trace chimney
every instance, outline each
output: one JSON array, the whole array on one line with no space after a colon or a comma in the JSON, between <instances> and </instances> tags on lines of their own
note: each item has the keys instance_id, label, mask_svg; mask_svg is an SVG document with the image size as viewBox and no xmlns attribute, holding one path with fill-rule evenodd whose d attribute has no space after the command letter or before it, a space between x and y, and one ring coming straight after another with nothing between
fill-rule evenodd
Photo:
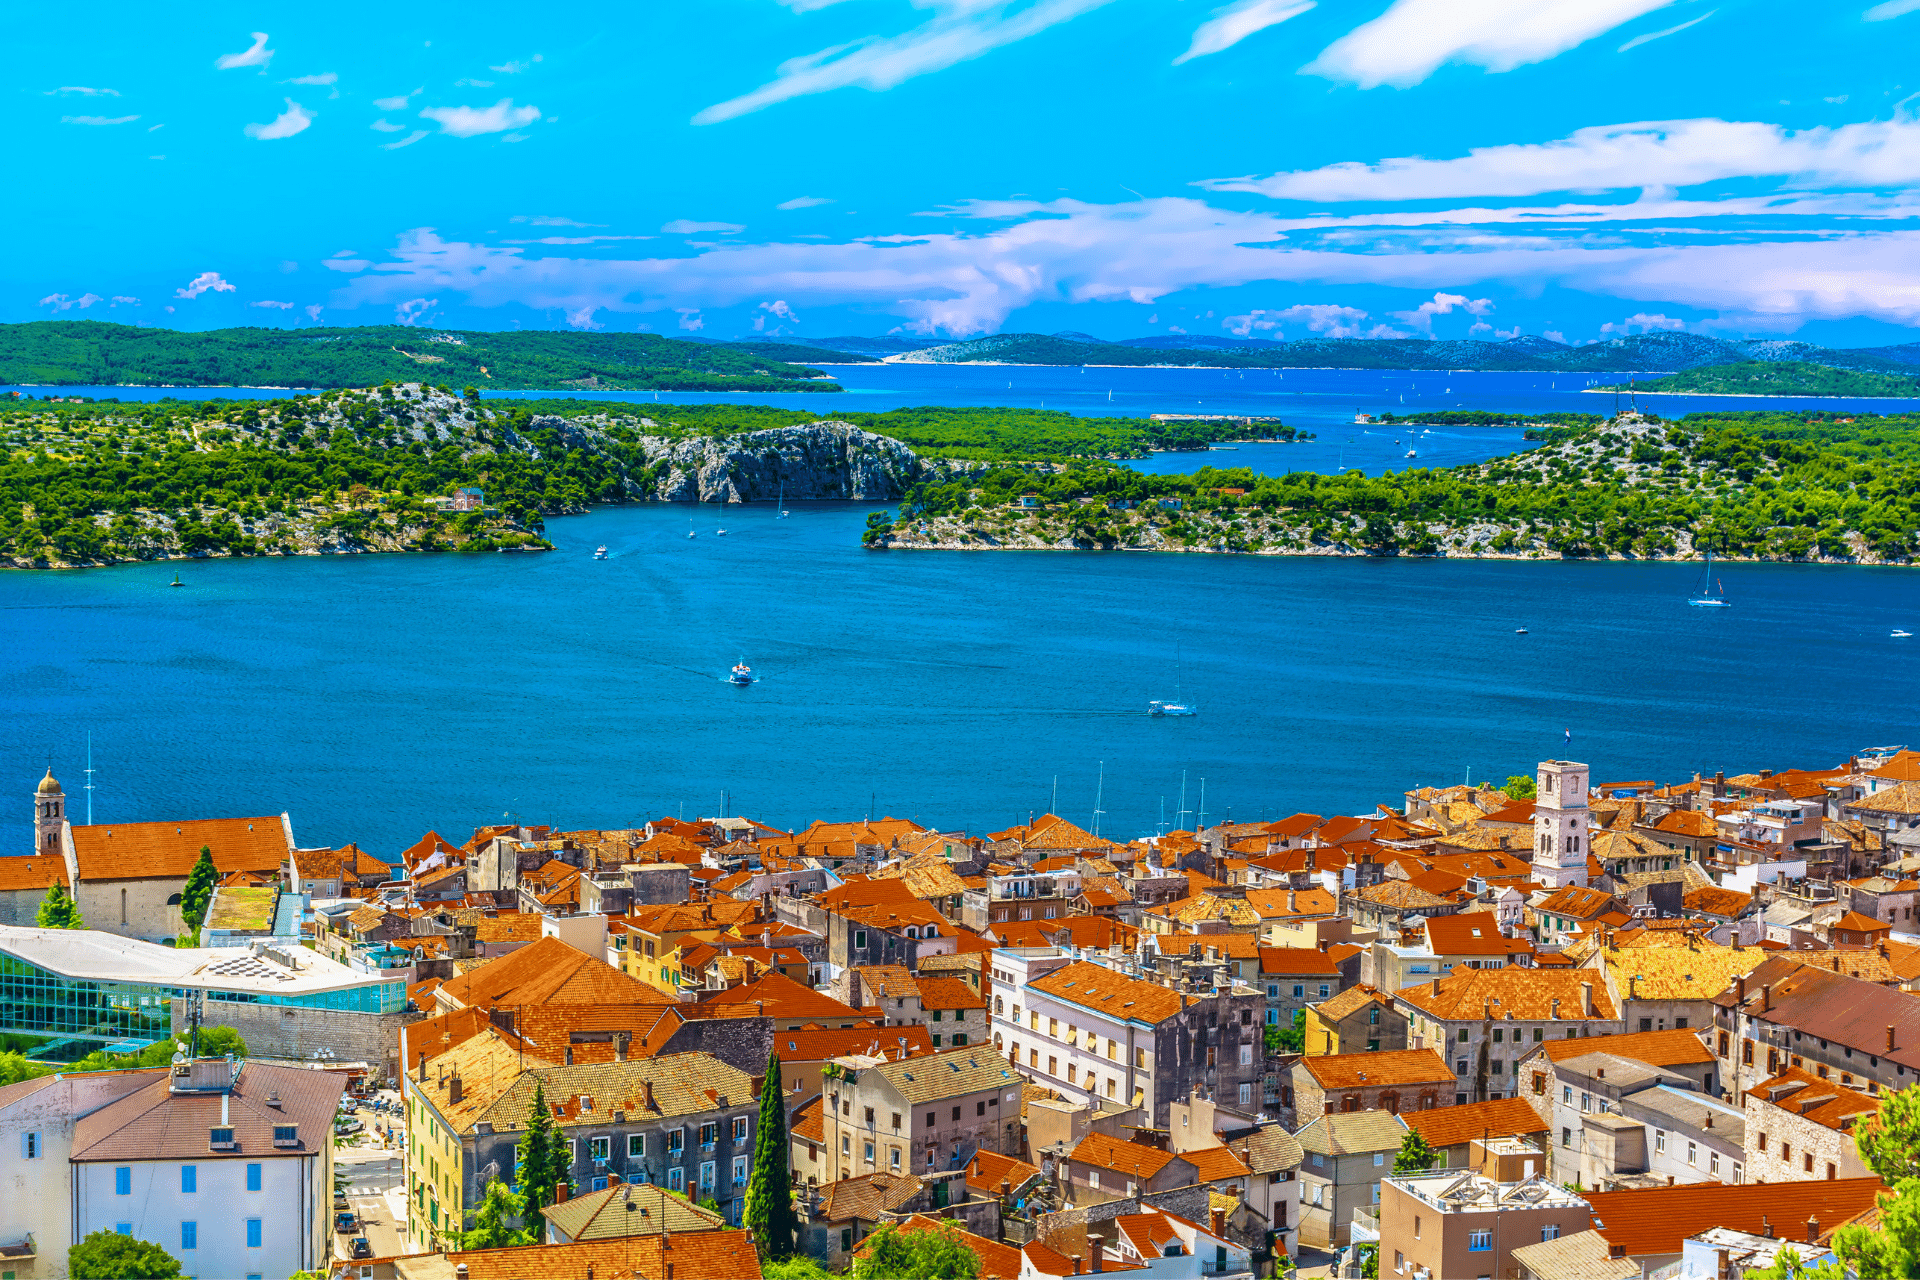
<instances>
[{"instance_id":1,"label":"chimney","mask_svg":"<svg viewBox=\"0 0 1920 1280\"><path fill-rule=\"evenodd\" d=\"M1810 1215L1806 1222L1806 1242L1811 1245L1817 1243L1820 1232L1820 1224L1817 1215Z\"/></svg>"},{"instance_id":2,"label":"chimney","mask_svg":"<svg viewBox=\"0 0 1920 1280\"><path fill-rule=\"evenodd\" d=\"M1746 980L1745 975L1738 975L1735 980L1736 1004L1743 1006L1746 998Z\"/></svg>"},{"instance_id":3,"label":"chimney","mask_svg":"<svg viewBox=\"0 0 1920 1280\"><path fill-rule=\"evenodd\" d=\"M553 1203L557 1204L564 1203L568 1200L570 1193L570 1184L568 1180L563 1179L555 1182Z\"/></svg>"},{"instance_id":4,"label":"chimney","mask_svg":"<svg viewBox=\"0 0 1920 1280\"><path fill-rule=\"evenodd\" d=\"M1583 981L1579 984L1582 992L1582 1005L1584 1016L1588 1018L1596 1017L1596 1013L1592 983Z\"/></svg>"},{"instance_id":5,"label":"chimney","mask_svg":"<svg viewBox=\"0 0 1920 1280\"><path fill-rule=\"evenodd\" d=\"M1671 1186L1675 1185L1676 1179L1675 1175L1669 1174L1667 1177L1667 1185Z\"/></svg>"},{"instance_id":6,"label":"chimney","mask_svg":"<svg viewBox=\"0 0 1920 1280\"><path fill-rule=\"evenodd\" d=\"M1704 1123L1704 1128L1711 1129L1712 1125L1712 1116L1710 1113L1705 1116Z\"/></svg>"},{"instance_id":7,"label":"chimney","mask_svg":"<svg viewBox=\"0 0 1920 1280\"><path fill-rule=\"evenodd\" d=\"M649 1111L656 1110L652 1082L647 1080L642 1082L644 1108Z\"/></svg>"},{"instance_id":8,"label":"chimney","mask_svg":"<svg viewBox=\"0 0 1920 1280\"><path fill-rule=\"evenodd\" d=\"M1770 1009L1770 1000L1771 984L1762 984L1760 994L1761 1002L1760 1013L1767 1013Z\"/></svg>"},{"instance_id":9,"label":"chimney","mask_svg":"<svg viewBox=\"0 0 1920 1280\"><path fill-rule=\"evenodd\" d=\"M1729 1272L1729 1251L1723 1248L1716 1251L1716 1268L1714 1280L1728 1280Z\"/></svg>"},{"instance_id":10,"label":"chimney","mask_svg":"<svg viewBox=\"0 0 1920 1280\"><path fill-rule=\"evenodd\" d=\"M1210 1214L1212 1233L1216 1236L1224 1238L1225 1230L1225 1211L1221 1209L1211 1209Z\"/></svg>"},{"instance_id":11,"label":"chimney","mask_svg":"<svg viewBox=\"0 0 1920 1280\"><path fill-rule=\"evenodd\" d=\"M1891 1055L1896 1049L1896 1028L1892 1025L1886 1026L1886 1052Z\"/></svg>"},{"instance_id":12,"label":"chimney","mask_svg":"<svg viewBox=\"0 0 1920 1280\"><path fill-rule=\"evenodd\" d=\"M418 1081L423 1084L427 1081L427 1062L428 1056L425 1051L421 1051L419 1055L418 1072Z\"/></svg>"},{"instance_id":13,"label":"chimney","mask_svg":"<svg viewBox=\"0 0 1920 1280\"><path fill-rule=\"evenodd\" d=\"M463 1094L461 1077L456 1067L450 1077L448 1084L448 1100L450 1105L458 1105L462 1100Z\"/></svg>"},{"instance_id":14,"label":"chimney","mask_svg":"<svg viewBox=\"0 0 1920 1280\"><path fill-rule=\"evenodd\" d=\"M1070 1259L1072 1268L1072 1274L1076 1276L1081 1274L1082 1255L1078 1254L1073 1254Z\"/></svg>"},{"instance_id":15,"label":"chimney","mask_svg":"<svg viewBox=\"0 0 1920 1280\"><path fill-rule=\"evenodd\" d=\"M1296 891L1289 889L1287 896L1287 910L1290 915L1297 913L1296 898Z\"/></svg>"},{"instance_id":16,"label":"chimney","mask_svg":"<svg viewBox=\"0 0 1920 1280\"><path fill-rule=\"evenodd\" d=\"M1102 1236L1097 1233L1090 1233L1088 1237L1090 1252L1090 1273L1101 1273L1103 1266L1103 1255L1104 1241Z\"/></svg>"},{"instance_id":17,"label":"chimney","mask_svg":"<svg viewBox=\"0 0 1920 1280\"><path fill-rule=\"evenodd\" d=\"M1553 998L1550 1002L1550 1020L1559 1020L1559 1008L1561 1002L1559 998Z\"/></svg>"},{"instance_id":18,"label":"chimney","mask_svg":"<svg viewBox=\"0 0 1920 1280\"><path fill-rule=\"evenodd\" d=\"M1436 999L1440 994L1440 979L1435 977L1432 981L1432 989L1431 993Z\"/></svg>"},{"instance_id":19,"label":"chimney","mask_svg":"<svg viewBox=\"0 0 1920 1280\"><path fill-rule=\"evenodd\" d=\"M1774 1235L1773 1229L1767 1216L1763 1214L1761 1234L1765 1238L1771 1239Z\"/></svg>"}]
</instances>

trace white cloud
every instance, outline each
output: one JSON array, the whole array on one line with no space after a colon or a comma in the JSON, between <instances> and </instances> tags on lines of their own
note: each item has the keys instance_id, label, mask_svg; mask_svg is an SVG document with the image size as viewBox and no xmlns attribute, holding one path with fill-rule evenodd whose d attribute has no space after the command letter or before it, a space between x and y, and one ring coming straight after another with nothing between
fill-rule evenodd
<instances>
[{"instance_id":1,"label":"white cloud","mask_svg":"<svg viewBox=\"0 0 1920 1280\"><path fill-rule=\"evenodd\" d=\"M782 300L776 300L772 302L762 302L758 305L760 310L793 323L798 323L798 317L786 301Z\"/></svg>"},{"instance_id":2,"label":"white cloud","mask_svg":"<svg viewBox=\"0 0 1920 1280\"><path fill-rule=\"evenodd\" d=\"M428 318L427 313L438 304L438 300L421 297L417 297L398 303L395 308L395 316L398 323L405 325L413 325L418 323L424 318Z\"/></svg>"},{"instance_id":3,"label":"white cloud","mask_svg":"<svg viewBox=\"0 0 1920 1280\"><path fill-rule=\"evenodd\" d=\"M534 226L568 227L575 228L600 228L607 224L590 224L556 216L532 215L512 215L509 220L514 223L522 223Z\"/></svg>"},{"instance_id":4,"label":"white cloud","mask_svg":"<svg viewBox=\"0 0 1920 1280\"><path fill-rule=\"evenodd\" d=\"M1511 144L1474 149L1457 158L1396 157L1373 163L1349 162L1270 176L1212 180L1201 184L1209 189L1254 192L1281 199L1316 201L1390 201L1478 196L1525 196L1548 192L1687 186L1739 177L1789 177L1812 182L1882 187L1920 184L1920 121L1901 117L1791 133L1778 125L1707 118L1591 126L1549 143Z\"/></svg>"},{"instance_id":5,"label":"white cloud","mask_svg":"<svg viewBox=\"0 0 1920 1280\"><path fill-rule=\"evenodd\" d=\"M501 65L493 65L488 68L495 72L506 74L519 74L525 72L531 65L543 62L543 55L535 54L530 60L526 61L511 60Z\"/></svg>"},{"instance_id":6,"label":"white cloud","mask_svg":"<svg viewBox=\"0 0 1920 1280\"><path fill-rule=\"evenodd\" d=\"M437 122L443 134L464 138L493 133L500 133L527 125L540 119L541 113L536 106L513 107L511 98L503 98L491 107L481 108L462 106L447 108L425 108L419 114L421 118Z\"/></svg>"},{"instance_id":7,"label":"white cloud","mask_svg":"<svg viewBox=\"0 0 1920 1280\"><path fill-rule=\"evenodd\" d=\"M1868 9L1862 15L1863 21L1874 22L1887 20L1920 10L1920 0L1887 0Z\"/></svg>"},{"instance_id":8,"label":"white cloud","mask_svg":"<svg viewBox=\"0 0 1920 1280\"><path fill-rule=\"evenodd\" d=\"M309 304L303 309L310 320L318 321L319 318L325 307L320 304Z\"/></svg>"},{"instance_id":9,"label":"white cloud","mask_svg":"<svg viewBox=\"0 0 1920 1280\"><path fill-rule=\"evenodd\" d=\"M126 305L132 305L136 306L141 304L141 300L137 297L116 295L111 298L110 302L110 306Z\"/></svg>"},{"instance_id":10,"label":"white cloud","mask_svg":"<svg viewBox=\"0 0 1920 1280\"><path fill-rule=\"evenodd\" d=\"M199 274L185 286L174 291L177 298L192 299L207 291L224 292L235 292L235 286L222 278L217 272L207 271Z\"/></svg>"},{"instance_id":11,"label":"white cloud","mask_svg":"<svg viewBox=\"0 0 1920 1280\"><path fill-rule=\"evenodd\" d=\"M1563 344L1568 343L1564 333L1557 330L1544 330L1542 336L1551 341Z\"/></svg>"},{"instance_id":12,"label":"white cloud","mask_svg":"<svg viewBox=\"0 0 1920 1280\"><path fill-rule=\"evenodd\" d=\"M1110 2L1106 0L1037 0L1017 10L1008 0L916 0L921 6L935 10L932 19L898 36L869 36L788 60L776 68L776 78L758 89L702 110L692 118L695 124L718 123L802 96L855 85L881 92L919 75L935 72L1036 34ZM824 6L804 3L793 6L800 11Z\"/></svg>"},{"instance_id":13,"label":"white cloud","mask_svg":"<svg viewBox=\"0 0 1920 1280\"><path fill-rule=\"evenodd\" d=\"M704 320L698 308L676 308L679 319L679 328L685 331L697 331L704 328Z\"/></svg>"},{"instance_id":14,"label":"white cloud","mask_svg":"<svg viewBox=\"0 0 1920 1280\"><path fill-rule=\"evenodd\" d=\"M1713 16L1718 10L1709 10L1707 13L1674 26L1657 31L1636 36L1626 41L1618 47L1617 52L1624 53L1645 44L1685 30Z\"/></svg>"},{"instance_id":15,"label":"white cloud","mask_svg":"<svg viewBox=\"0 0 1920 1280\"><path fill-rule=\"evenodd\" d=\"M1485 316L1493 310L1493 302L1485 298L1471 300L1463 295L1436 292L1431 300L1422 303L1413 310L1392 312L1397 318L1430 334L1434 316L1451 314L1456 308L1475 316Z\"/></svg>"},{"instance_id":16,"label":"white cloud","mask_svg":"<svg viewBox=\"0 0 1920 1280\"><path fill-rule=\"evenodd\" d=\"M1247 337L1256 332L1272 333L1276 338L1285 338L1283 324L1302 324L1309 332L1331 338L1374 337L1404 337L1408 335L1385 325L1364 325L1370 317L1366 310L1335 304L1299 304L1280 310L1257 309L1244 315L1228 316L1222 321L1223 327L1236 336Z\"/></svg>"},{"instance_id":17,"label":"white cloud","mask_svg":"<svg viewBox=\"0 0 1920 1280\"><path fill-rule=\"evenodd\" d=\"M1384 84L1406 87L1424 80L1445 63L1460 62L1499 72L1551 58L1634 18L1669 5L1676 0L1397 0L1387 12L1335 41L1303 71L1369 88Z\"/></svg>"},{"instance_id":18,"label":"white cloud","mask_svg":"<svg viewBox=\"0 0 1920 1280\"><path fill-rule=\"evenodd\" d=\"M376 99L372 104L381 111L397 111L406 108L412 96L423 92L423 87L414 89L411 93Z\"/></svg>"},{"instance_id":19,"label":"white cloud","mask_svg":"<svg viewBox=\"0 0 1920 1280\"><path fill-rule=\"evenodd\" d=\"M389 133L405 131L406 126L392 123L382 118L373 122L370 126L372 130Z\"/></svg>"},{"instance_id":20,"label":"white cloud","mask_svg":"<svg viewBox=\"0 0 1920 1280\"><path fill-rule=\"evenodd\" d=\"M465 78L455 81L455 87L492 87L496 83L491 80L481 80Z\"/></svg>"},{"instance_id":21,"label":"white cloud","mask_svg":"<svg viewBox=\"0 0 1920 1280\"><path fill-rule=\"evenodd\" d=\"M1619 322L1605 322L1600 327L1600 333L1624 335L1633 332L1684 331L1689 323L1685 320L1671 317L1661 314L1650 314L1642 312L1630 316Z\"/></svg>"},{"instance_id":22,"label":"white cloud","mask_svg":"<svg viewBox=\"0 0 1920 1280\"><path fill-rule=\"evenodd\" d=\"M665 223L660 229L662 233L679 235L705 233L736 233L745 229L742 225L720 222L702 222L682 219Z\"/></svg>"},{"instance_id":23,"label":"white cloud","mask_svg":"<svg viewBox=\"0 0 1920 1280\"><path fill-rule=\"evenodd\" d=\"M100 96L121 97L119 91L108 88L99 88L83 86L62 86L54 90L44 91L43 96Z\"/></svg>"},{"instance_id":24,"label":"white cloud","mask_svg":"<svg viewBox=\"0 0 1920 1280\"><path fill-rule=\"evenodd\" d=\"M287 83L299 85L320 86L330 86L336 84L338 80L338 74L329 72L298 77L291 79Z\"/></svg>"},{"instance_id":25,"label":"white cloud","mask_svg":"<svg viewBox=\"0 0 1920 1280\"><path fill-rule=\"evenodd\" d=\"M1195 58L1221 52L1260 30L1282 23L1315 7L1315 0L1240 0L1215 11L1214 16L1197 28L1188 49L1173 60L1175 66Z\"/></svg>"},{"instance_id":26,"label":"white cloud","mask_svg":"<svg viewBox=\"0 0 1920 1280\"><path fill-rule=\"evenodd\" d=\"M82 116L61 116L61 122L86 126L111 126L129 123L139 120L140 116L136 115L129 115L120 117Z\"/></svg>"},{"instance_id":27,"label":"white cloud","mask_svg":"<svg viewBox=\"0 0 1920 1280\"><path fill-rule=\"evenodd\" d=\"M314 114L290 98L286 98L286 111L267 124L248 124L244 130L246 136L259 140L277 140L295 136L310 127Z\"/></svg>"},{"instance_id":28,"label":"white cloud","mask_svg":"<svg viewBox=\"0 0 1920 1280\"><path fill-rule=\"evenodd\" d=\"M594 312L599 308L592 306L587 306L566 312L566 318L570 327L583 330L599 330L604 328L604 324L594 321Z\"/></svg>"},{"instance_id":29,"label":"white cloud","mask_svg":"<svg viewBox=\"0 0 1920 1280\"><path fill-rule=\"evenodd\" d=\"M249 303L250 308L290 310L296 305L289 301L262 300Z\"/></svg>"},{"instance_id":30,"label":"white cloud","mask_svg":"<svg viewBox=\"0 0 1920 1280\"><path fill-rule=\"evenodd\" d=\"M789 211L813 207L833 203L832 199L823 197L801 196L780 203L775 206L777 210Z\"/></svg>"},{"instance_id":31,"label":"white cloud","mask_svg":"<svg viewBox=\"0 0 1920 1280\"><path fill-rule=\"evenodd\" d=\"M78 298L71 298L64 294L55 294L41 299L38 305L51 307L55 310L60 311L77 308L84 310L99 302L106 301L103 297L89 292Z\"/></svg>"},{"instance_id":32,"label":"white cloud","mask_svg":"<svg viewBox=\"0 0 1920 1280\"><path fill-rule=\"evenodd\" d=\"M261 32L252 32L252 46L243 52L224 55L216 59L216 68L224 70L254 66L267 67L275 51L265 48L269 34Z\"/></svg>"},{"instance_id":33,"label":"white cloud","mask_svg":"<svg viewBox=\"0 0 1920 1280\"><path fill-rule=\"evenodd\" d=\"M429 130L414 130L406 137L387 144L382 144L382 149L390 150L403 148L414 144L428 136Z\"/></svg>"},{"instance_id":34,"label":"white cloud","mask_svg":"<svg viewBox=\"0 0 1920 1280\"><path fill-rule=\"evenodd\" d=\"M656 237L643 235L601 235L572 237L553 236L530 239L510 239L503 242L509 244L573 245L587 245L606 242L649 240Z\"/></svg>"}]
</instances>

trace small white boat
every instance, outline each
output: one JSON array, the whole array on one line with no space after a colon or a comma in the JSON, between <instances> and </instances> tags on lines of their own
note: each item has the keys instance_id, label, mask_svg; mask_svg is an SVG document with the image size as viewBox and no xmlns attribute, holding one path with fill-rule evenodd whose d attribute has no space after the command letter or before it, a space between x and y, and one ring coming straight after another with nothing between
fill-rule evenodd
<instances>
[{"instance_id":1,"label":"small white boat","mask_svg":"<svg viewBox=\"0 0 1920 1280\"><path fill-rule=\"evenodd\" d=\"M1910 638L1913 634L1908 631L1900 629L1895 629L1890 632L1890 638Z\"/></svg>"},{"instance_id":2,"label":"small white boat","mask_svg":"<svg viewBox=\"0 0 1920 1280\"><path fill-rule=\"evenodd\" d=\"M730 683L737 685L750 685L756 681L750 669L743 661L734 666L730 674Z\"/></svg>"},{"instance_id":3,"label":"small white boat","mask_svg":"<svg viewBox=\"0 0 1920 1280\"><path fill-rule=\"evenodd\" d=\"M606 560L608 557L608 549L604 544L597 548L593 554L594 560Z\"/></svg>"},{"instance_id":4,"label":"small white boat","mask_svg":"<svg viewBox=\"0 0 1920 1280\"><path fill-rule=\"evenodd\" d=\"M1528 629L1523 627L1524 628L1516 628L1515 634L1522 635L1529 634Z\"/></svg>"},{"instance_id":5,"label":"small white boat","mask_svg":"<svg viewBox=\"0 0 1920 1280\"><path fill-rule=\"evenodd\" d=\"M1415 450L1409 449L1404 456L1406 458L1416 458L1417 454Z\"/></svg>"},{"instance_id":6,"label":"small white boat","mask_svg":"<svg viewBox=\"0 0 1920 1280\"><path fill-rule=\"evenodd\" d=\"M690 540L698 536L693 526L693 521L691 517L689 519L689 528L687 536Z\"/></svg>"},{"instance_id":7,"label":"small white boat","mask_svg":"<svg viewBox=\"0 0 1920 1280\"><path fill-rule=\"evenodd\" d=\"M1148 714L1152 717L1180 717L1197 715L1197 708L1184 702L1155 700L1150 702Z\"/></svg>"},{"instance_id":8,"label":"small white boat","mask_svg":"<svg viewBox=\"0 0 1920 1280\"><path fill-rule=\"evenodd\" d=\"M1711 548L1706 548L1705 553L1705 568L1703 574L1703 585L1706 589L1698 596L1688 600L1690 606L1708 608L1730 608L1733 603L1725 595L1723 584L1713 576Z\"/></svg>"},{"instance_id":9,"label":"small white boat","mask_svg":"<svg viewBox=\"0 0 1920 1280\"><path fill-rule=\"evenodd\" d=\"M784 519L789 517L789 512L784 505L784 483L782 482L776 504L777 509L776 514L776 518Z\"/></svg>"}]
</instances>

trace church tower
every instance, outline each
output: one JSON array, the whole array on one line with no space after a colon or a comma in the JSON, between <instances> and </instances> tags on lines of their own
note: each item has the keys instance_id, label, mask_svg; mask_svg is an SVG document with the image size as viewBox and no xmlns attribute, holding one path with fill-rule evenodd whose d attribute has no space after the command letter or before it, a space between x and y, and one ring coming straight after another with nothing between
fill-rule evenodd
<instances>
[{"instance_id":1,"label":"church tower","mask_svg":"<svg viewBox=\"0 0 1920 1280\"><path fill-rule=\"evenodd\" d=\"M65 798L60 783L52 776L50 767L45 777L38 785L35 796L35 854L61 855L63 851L61 835L65 820Z\"/></svg>"},{"instance_id":2,"label":"church tower","mask_svg":"<svg viewBox=\"0 0 1920 1280\"><path fill-rule=\"evenodd\" d=\"M1538 766L1534 819L1533 879L1553 890L1570 885L1587 887L1587 860L1589 855L1588 764L1548 759Z\"/></svg>"}]
</instances>

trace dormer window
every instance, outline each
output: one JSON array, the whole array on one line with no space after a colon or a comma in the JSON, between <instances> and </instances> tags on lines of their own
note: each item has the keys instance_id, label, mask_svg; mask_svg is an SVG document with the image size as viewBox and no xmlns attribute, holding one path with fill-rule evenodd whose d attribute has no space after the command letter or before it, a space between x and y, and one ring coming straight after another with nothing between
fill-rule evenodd
<instances>
[{"instance_id":1,"label":"dormer window","mask_svg":"<svg viewBox=\"0 0 1920 1280\"><path fill-rule=\"evenodd\" d=\"M299 1146L298 1134L296 1125L275 1125L273 1132L273 1143L276 1148L286 1147L290 1148Z\"/></svg>"},{"instance_id":2,"label":"dormer window","mask_svg":"<svg viewBox=\"0 0 1920 1280\"><path fill-rule=\"evenodd\" d=\"M210 1148L217 1150L231 1150L237 1147L233 1127L210 1127Z\"/></svg>"}]
</instances>

